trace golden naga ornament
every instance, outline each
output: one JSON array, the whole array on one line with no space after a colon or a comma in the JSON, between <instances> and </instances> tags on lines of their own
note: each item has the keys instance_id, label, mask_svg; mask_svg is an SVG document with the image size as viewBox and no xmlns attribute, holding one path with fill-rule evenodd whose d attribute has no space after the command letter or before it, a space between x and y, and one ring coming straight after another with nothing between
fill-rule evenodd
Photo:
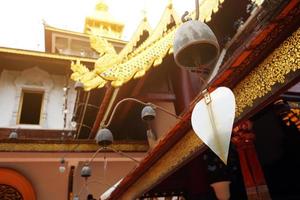
<instances>
[{"instance_id":1,"label":"golden naga ornament","mask_svg":"<svg viewBox=\"0 0 300 200\"><path fill-rule=\"evenodd\" d=\"M90 38L91 47L99 53L100 57L95 63L95 67L91 71L78 60L71 63L71 69L73 72L71 76L71 80L82 82L86 91L96 88L100 88L104 86L110 80L113 87L119 87L133 78L140 78L149 70L151 66L157 66L161 64L162 60L168 52L172 45L173 38L175 29L172 29L168 32L161 38L148 47L138 52L134 56L129 59L126 55L118 55L112 45L104 38L93 32Z\"/></svg>"},{"instance_id":2,"label":"golden naga ornament","mask_svg":"<svg viewBox=\"0 0 300 200\"><path fill-rule=\"evenodd\" d=\"M173 41L175 32L180 24L176 24L172 29L165 31L166 27L170 22L172 12L167 12L170 17L163 17L157 29L153 31L153 32L146 41L144 41L141 45L131 52L126 54L123 53L117 54L113 46L104 38L99 35L101 34L97 28L89 27L90 39L91 47L99 53L100 58L95 63L94 69L90 70L78 60L71 63L71 68L72 72L71 79L82 82L86 91L96 88L101 88L109 81L113 87L119 87L133 78L140 78L152 67L159 66L162 62L164 57L169 54L173 53ZM219 5L225 0L203 0L199 6L200 12L199 21L209 21L213 12L217 12ZM168 9L172 9L172 6L168 6Z\"/></svg>"},{"instance_id":3,"label":"golden naga ornament","mask_svg":"<svg viewBox=\"0 0 300 200\"><path fill-rule=\"evenodd\" d=\"M91 29L90 43L92 48L99 53L100 58L95 62L95 66L93 70L91 71L78 60L76 62L72 62L71 65L71 69L73 72L71 76L71 79L82 82L84 85L84 89L87 90L87 91L98 87L99 88L103 87L107 82L107 80L103 79L100 75L100 74L113 66L121 61L120 57L117 54L113 46L107 40L100 36L96 29Z\"/></svg>"}]
</instances>

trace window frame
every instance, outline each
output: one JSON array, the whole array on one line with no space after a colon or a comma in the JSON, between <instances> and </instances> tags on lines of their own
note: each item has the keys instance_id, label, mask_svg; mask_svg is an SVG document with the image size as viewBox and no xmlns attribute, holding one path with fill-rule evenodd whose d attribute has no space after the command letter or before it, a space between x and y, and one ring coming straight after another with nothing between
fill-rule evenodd
<instances>
[{"instance_id":1,"label":"window frame","mask_svg":"<svg viewBox=\"0 0 300 200\"><path fill-rule=\"evenodd\" d=\"M17 115L17 119L16 124L21 125L42 126L41 125L43 121L42 114L43 114L44 104L45 94L45 90L36 89L32 89L22 88L19 102L19 106ZM20 123L22 110L23 106L24 93L37 93L42 94L42 97L40 110L39 123L37 124L32 124Z\"/></svg>"}]
</instances>

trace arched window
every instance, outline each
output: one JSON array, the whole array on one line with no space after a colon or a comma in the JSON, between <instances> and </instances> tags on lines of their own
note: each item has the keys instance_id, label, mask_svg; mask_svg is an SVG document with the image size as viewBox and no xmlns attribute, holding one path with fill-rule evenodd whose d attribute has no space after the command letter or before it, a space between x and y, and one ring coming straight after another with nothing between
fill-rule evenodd
<instances>
[{"instance_id":1,"label":"arched window","mask_svg":"<svg viewBox=\"0 0 300 200\"><path fill-rule=\"evenodd\" d=\"M33 188L30 182L21 174L14 170L6 168L0 168L0 198L6 199L17 200L36 200L36 196Z\"/></svg>"}]
</instances>

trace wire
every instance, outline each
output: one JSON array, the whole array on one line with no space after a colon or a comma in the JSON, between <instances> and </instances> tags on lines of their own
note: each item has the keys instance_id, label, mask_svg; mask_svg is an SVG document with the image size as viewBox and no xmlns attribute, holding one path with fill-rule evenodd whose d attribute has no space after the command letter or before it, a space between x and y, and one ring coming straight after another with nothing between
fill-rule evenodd
<instances>
[{"instance_id":1,"label":"wire","mask_svg":"<svg viewBox=\"0 0 300 200\"><path fill-rule=\"evenodd\" d=\"M176 115L176 114L170 112L162 107L155 104L149 102L147 103L137 99L133 98L125 98L123 99L117 103L113 110L108 122L100 127L108 127L111 123L114 116L116 112L116 111L120 105L124 102L129 101L133 101L141 104L146 106L150 106L154 108L154 109L158 109L162 111L175 117L175 118L182 119L181 117Z\"/></svg>"},{"instance_id":2,"label":"wire","mask_svg":"<svg viewBox=\"0 0 300 200\"><path fill-rule=\"evenodd\" d=\"M128 158L137 163L139 163L141 162L132 157L120 151L115 150L114 148L108 147L100 147L92 156L90 160L88 161L87 165L90 165L91 163L95 158L100 151L105 150L110 150L123 156Z\"/></svg>"},{"instance_id":3,"label":"wire","mask_svg":"<svg viewBox=\"0 0 300 200\"><path fill-rule=\"evenodd\" d=\"M128 158L137 163L139 163L141 162L132 157L120 151L118 151L110 147L105 147L108 149L114 151L114 152L119 154L123 156Z\"/></svg>"}]
</instances>

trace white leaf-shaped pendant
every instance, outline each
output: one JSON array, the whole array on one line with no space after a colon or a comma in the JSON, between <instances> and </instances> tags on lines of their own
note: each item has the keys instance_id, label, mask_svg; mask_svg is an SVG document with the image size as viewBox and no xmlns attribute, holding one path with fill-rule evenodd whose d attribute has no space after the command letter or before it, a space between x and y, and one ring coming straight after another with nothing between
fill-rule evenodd
<instances>
[{"instance_id":1,"label":"white leaf-shaped pendant","mask_svg":"<svg viewBox=\"0 0 300 200\"><path fill-rule=\"evenodd\" d=\"M193 110L191 118L192 127L194 131L197 135L226 165L227 161L230 141L233 124L235 116L235 100L233 92L229 88L225 87L219 87L210 94L206 93L206 98L204 98L196 104Z\"/></svg>"}]
</instances>

